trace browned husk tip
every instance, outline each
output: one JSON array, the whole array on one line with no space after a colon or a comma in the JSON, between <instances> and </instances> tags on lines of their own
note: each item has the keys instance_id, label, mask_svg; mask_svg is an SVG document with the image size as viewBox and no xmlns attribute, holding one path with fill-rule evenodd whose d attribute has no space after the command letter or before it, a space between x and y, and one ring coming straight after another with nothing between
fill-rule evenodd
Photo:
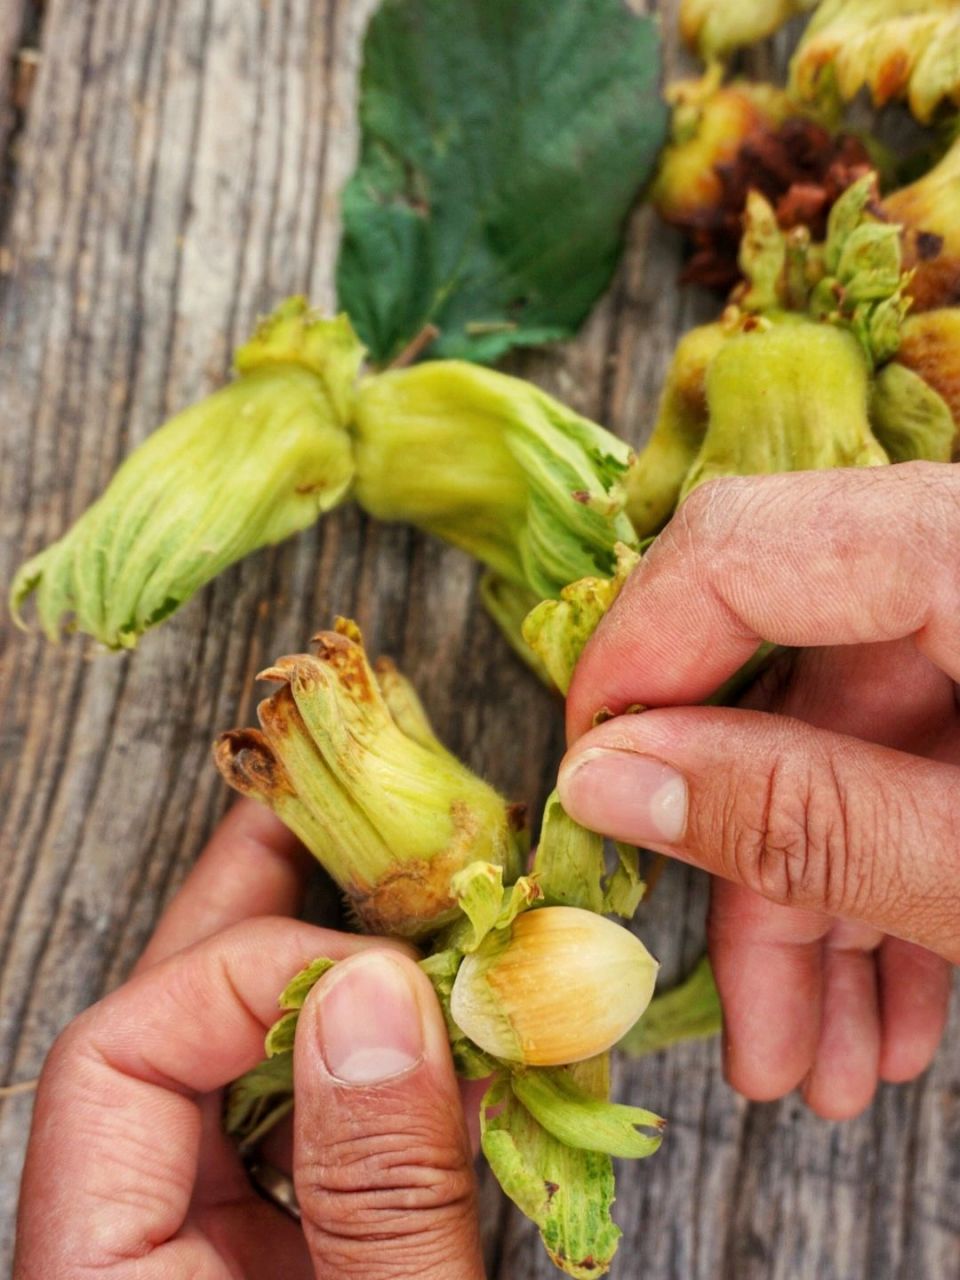
<instances>
[{"instance_id":1,"label":"browned husk tip","mask_svg":"<svg viewBox=\"0 0 960 1280\"><path fill-rule=\"evenodd\" d=\"M520 858L517 816L489 786L473 775L437 741L413 689L389 661L379 664L382 686L363 649L359 628L348 620L338 618L335 629L322 631L312 638L313 653L281 656L258 677L281 686L258 706L259 729L235 729L221 735L214 747L217 767L232 787L269 805L300 838L338 882L367 930L417 938L454 919L458 909L450 884L452 877L473 861L491 862L514 874Z\"/></svg>"}]
</instances>

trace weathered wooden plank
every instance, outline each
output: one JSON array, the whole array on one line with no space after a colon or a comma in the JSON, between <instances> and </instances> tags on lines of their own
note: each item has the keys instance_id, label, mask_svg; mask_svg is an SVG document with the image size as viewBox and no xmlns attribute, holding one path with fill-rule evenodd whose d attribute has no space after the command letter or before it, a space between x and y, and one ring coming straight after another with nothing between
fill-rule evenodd
<instances>
[{"instance_id":1,"label":"weathered wooden plank","mask_svg":"<svg viewBox=\"0 0 960 1280\"><path fill-rule=\"evenodd\" d=\"M8 230L13 271L1 285L0 576L5 582L18 559L57 535L102 487L118 459L168 412L215 386L257 311L295 289L329 305L338 230L337 194L356 150L353 104L360 33L373 0L113 0L56 0L45 17L42 72L21 143L16 202ZM0 1080L34 1076L55 1033L75 1012L121 979L228 798L207 759L214 732L252 715L255 671L274 653L288 651L336 611L357 615L374 650L392 652L413 677L448 743L510 794L538 803L550 783L563 742L558 707L519 666L477 604L475 569L464 557L404 529L378 527L348 509L298 539L233 569L127 657L94 654L79 640L54 651L34 637L1 636L0 842L4 891L0 905ZM928 1078L912 1089L885 1090L866 1118L838 1129L808 1117L796 1102L748 1108L722 1084L717 1046L691 1046L618 1069L619 1091L671 1118L669 1137L657 1158L621 1170L619 1214L626 1234L614 1276L660 1280L958 1275L958 1035L954 1031ZM617 280L576 343L516 365L637 442L647 430L676 334L708 313L704 299L675 290L676 240L640 212ZM702 943L703 880L677 866L665 878L638 923L672 979L693 961ZM555 1275L529 1226L483 1179L489 1272L505 1280ZM0 1108L1 1260L9 1258L12 1201L30 1106L21 1096ZM677 61L670 5L663 8L671 62Z\"/></svg>"},{"instance_id":2,"label":"weathered wooden plank","mask_svg":"<svg viewBox=\"0 0 960 1280\"><path fill-rule=\"evenodd\" d=\"M36 18L36 5L27 0L6 0L0 11L0 178L0 226L4 220L7 200L6 181L15 159L8 152L11 136L26 105L34 68L32 44L26 48L31 32L27 29L35 24L28 19Z\"/></svg>"},{"instance_id":3,"label":"weathered wooden plank","mask_svg":"<svg viewBox=\"0 0 960 1280\"><path fill-rule=\"evenodd\" d=\"M335 193L353 162L353 99L360 32L368 5L129 3L110 7L63 3L50 10L44 41L46 61L23 145L20 191L9 234L13 268L4 296L3 578L22 555L57 535L100 489L121 455L171 409L208 390L224 375L231 344L276 297L303 287L329 303L337 229ZM4 955L0 1052L5 1080L33 1076L59 1026L127 971L165 899L228 799L207 758L215 730L252 716L253 674L274 653L292 649L336 611L358 615L374 649L390 648L422 684L426 701L448 739L501 785L536 800L560 745L559 717L550 698L527 677L476 604L476 571L466 558L401 530L372 528L356 512L345 512L306 537L235 570L128 659L94 654L79 640L56 652L35 639L6 634L2 681L5 893L0 911ZM0 1176L12 1199L30 1100L6 1101L0 1123ZM10 1247L10 1212L1 1239L5 1259Z\"/></svg>"}]
</instances>

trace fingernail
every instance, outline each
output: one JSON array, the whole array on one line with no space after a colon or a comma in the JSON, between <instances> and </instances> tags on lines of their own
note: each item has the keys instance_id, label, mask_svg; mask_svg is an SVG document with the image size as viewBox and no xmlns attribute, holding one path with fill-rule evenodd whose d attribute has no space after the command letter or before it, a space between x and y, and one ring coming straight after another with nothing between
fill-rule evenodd
<instances>
[{"instance_id":1,"label":"fingernail","mask_svg":"<svg viewBox=\"0 0 960 1280\"><path fill-rule=\"evenodd\" d=\"M679 772L658 760L628 751L604 748L589 748L561 765L558 781L560 798L565 810L581 825L610 836L638 843L669 844L678 841L685 831L687 812L687 783Z\"/></svg>"},{"instance_id":2,"label":"fingernail","mask_svg":"<svg viewBox=\"0 0 960 1280\"><path fill-rule=\"evenodd\" d=\"M346 1085L375 1085L404 1074L422 1060L424 1051L422 1021L416 995L403 969L385 953L372 950L353 957L334 968L318 988L320 1048L328 1073Z\"/></svg>"}]
</instances>

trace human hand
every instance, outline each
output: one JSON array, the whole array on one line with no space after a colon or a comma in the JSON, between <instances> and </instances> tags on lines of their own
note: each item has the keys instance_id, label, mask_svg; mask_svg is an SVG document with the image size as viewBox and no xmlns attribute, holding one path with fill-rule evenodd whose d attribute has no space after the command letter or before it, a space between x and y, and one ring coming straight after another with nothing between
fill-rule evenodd
<instances>
[{"instance_id":1,"label":"human hand","mask_svg":"<svg viewBox=\"0 0 960 1280\"><path fill-rule=\"evenodd\" d=\"M720 480L694 492L642 561L588 645L575 673L567 704L569 749L558 782L563 805L582 824L688 861L715 874L709 927L710 951L725 1015L725 1070L733 1087L757 1100L781 1097L801 1083L811 1108L832 1119L856 1114L868 1104L878 1082L911 1079L928 1065L943 1032L950 987L950 963L960 961L960 888L957 838L960 822L960 730L954 681L960 676L960 469L918 462L898 467ZM761 640L809 649L782 655L739 709L696 706L749 658ZM598 707L619 713L634 703L657 709L590 727Z\"/></svg>"},{"instance_id":2,"label":"human hand","mask_svg":"<svg viewBox=\"0 0 960 1280\"><path fill-rule=\"evenodd\" d=\"M401 945L335 933L275 915L297 910L306 876L306 856L272 814L247 800L232 809L163 919L133 979L72 1022L53 1047L41 1077L22 1186L14 1280L46 1280L100 1274L137 1280L269 1276L378 1280L482 1280L471 1151L443 1020L429 983ZM294 973L320 954L342 961L310 993L297 1028L292 1170L303 1226L255 1194L234 1148L221 1129L221 1088L262 1059L264 1033L277 1016L277 995Z\"/></svg>"}]
</instances>

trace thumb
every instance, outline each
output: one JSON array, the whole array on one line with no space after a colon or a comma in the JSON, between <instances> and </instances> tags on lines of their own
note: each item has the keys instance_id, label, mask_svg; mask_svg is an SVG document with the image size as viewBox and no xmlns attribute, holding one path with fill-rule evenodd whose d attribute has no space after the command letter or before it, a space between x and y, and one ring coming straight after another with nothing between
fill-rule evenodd
<instances>
[{"instance_id":1,"label":"thumb","mask_svg":"<svg viewBox=\"0 0 960 1280\"><path fill-rule=\"evenodd\" d=\"M682 858L777 902L859 921L923 945L955 963L960 961L960 880L956 875L956 832L960 823L960 771L953 767L815 728L787 717L742 710L687 707L651 711L607 722L581 737L562 763L558 784L561 802L573 818L590 829Z\"/></svg>"},{"instance_id":2,"label":"thumb","mask_svg":"<svg viewBox=\"0 0 960 1280\"><path fill-rule=\"evenodd\" d=\"M338 964L314 989L301 1012L295 1044L294 1178L308 1246L318 1280L403 1280L483 1280L470 1145L442 1015L429 981L412 961L394 952L367 950Z\"/></svg>"}]
</instances>

